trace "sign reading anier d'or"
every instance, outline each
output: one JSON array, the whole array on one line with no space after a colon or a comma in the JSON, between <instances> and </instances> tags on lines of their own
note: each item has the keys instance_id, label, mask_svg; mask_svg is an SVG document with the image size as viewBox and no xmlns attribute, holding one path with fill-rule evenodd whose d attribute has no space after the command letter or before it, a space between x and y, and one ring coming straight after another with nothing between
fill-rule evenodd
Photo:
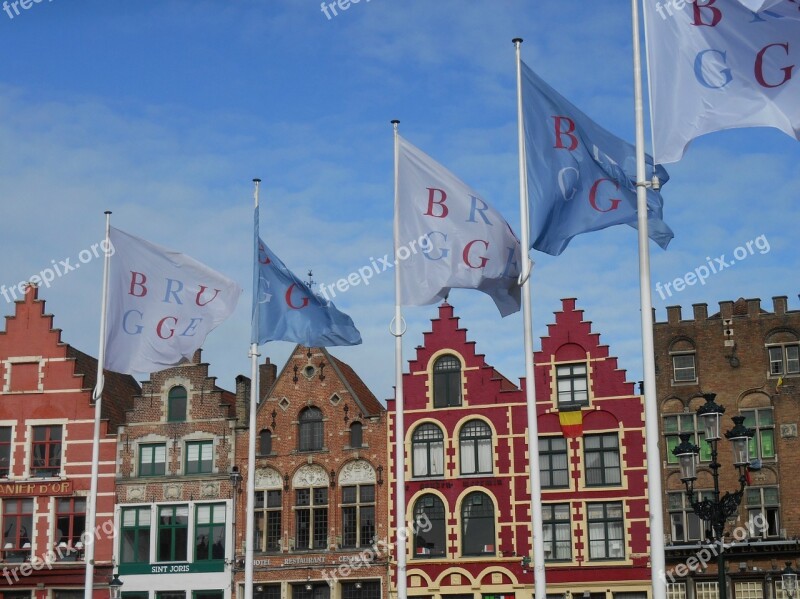
<instances>
[{"instance_id":1,"label":"sign reading anier d'or","mask_svg":"<svg viewBox=\"0 0 800 599\"><path fill-rule=\"evenodd\" d=\"M16 482L0 483L0 497L31 496L61 496L72 495L73 491L73 483L70 479L61 481L45 482L41 481L31 482Z\"/></svg>"}]
</instances>

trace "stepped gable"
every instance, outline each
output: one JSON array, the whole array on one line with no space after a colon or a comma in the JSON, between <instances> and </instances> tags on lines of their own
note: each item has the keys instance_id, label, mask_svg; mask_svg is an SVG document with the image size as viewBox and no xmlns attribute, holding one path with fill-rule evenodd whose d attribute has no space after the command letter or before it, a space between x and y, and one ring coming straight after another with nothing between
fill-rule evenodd
<instances>
[{"instance_id":1,"label":"stepped gable","mask_svg":"<svg viewBox=\"0 0 800 599\"><path fill-rule=\"evenodd\" d=\"M222 412L212 417L236 418L236 394L220 387L216 384L217 377L209 375L209 363L202 361L202 349L197 349L190 360L184 360L178 365L151 373L149 380L143 382L141 392L134 400L139 403L128 410L146 418L153 418L155 422L160 419L161 397L170 381L176 378L185 379L187 383L191 382L191 388L186 387L188 393L200 394L199 398L217 401L218 407ZM128 422L138 422L140 418L132 419L129 415ZM154 397L158 397L158 406L154 402Z\"/></svg>"},{"instance_id":2,"label":"stepped gable","mask_svg":"<svg viewBox=\"0 0 800 599\"><path fill-rule=\"evenodd\" d=\"M566 298L562 300L562 310L555 312L555 322L548 325L548 335L541 338L541 349L534 353L537 402L550 402L554 392L551 377L553 370L549 365L553 362L563 362L588 360L593 374L590 378L594 397L630 396L634 394L634 383L626 381L626 370L618 368L618 357L609 356L609 346L600 343L600 334L592 332L592 322L583 320L583 310L576 309L576 298Z\"/></svg>"},{"instance_id":3,"label":"stepped gable","mask_svg":"<svg viewBox=\"0 0 800 599\"><path fill-rule=\"evenodd\" d=\"M41 379L44 391L51 381L59 381L59 388L63 388L65 379L72 378L75 385L69 388L88 391L90 404L97 377L97 359L62 341L61 329L53 327L53 315L45 313L45 301L38 298L38 286L28 285L24 299L15 301L15 313L6 317L6 327L0 334L0 359L19 356L36 356L46 361ZM124 412L133 405L133 398L141 392L140 386L132 376L104 370L104 385L101 418L109 420L109 430L113 430L124 422ZM0 363L0 381L7 377L3 367Z\"/></svg>"},{"instance_id":4,"label":"stepped gable","mask_svg":"<svg viewBox=\"0 0 800 599\"><path fill-rule=\"evenodd\" d=\"M485 355L476 352L476 342L467 339L467 329L459 327L459 317L455 316L453 306L444 301L438 308L438 317L431 319L431 330L423 333L423 345L416 347L416 357L409 361L409 372L404 375L404 404L407 409L424 408L428 401L428 377L418 375L426 372L434 354L458 352L464 361L464 375L466 379L465 389L480 389L480 393L470 394L464 398L470 405L491 404L497 403L500 394L518 392L519 388L510 380L485 361Z\"/></svg>"}]
</instances>

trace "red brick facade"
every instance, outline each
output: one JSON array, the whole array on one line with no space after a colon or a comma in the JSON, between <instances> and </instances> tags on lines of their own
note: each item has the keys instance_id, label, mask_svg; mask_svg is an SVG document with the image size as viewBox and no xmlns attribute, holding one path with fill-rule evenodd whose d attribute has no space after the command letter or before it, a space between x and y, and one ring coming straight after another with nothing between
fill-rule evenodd
<instances>
[{"instance_id":1,"label":"red brick facade","mask_svg":"<svg viewBox=\"0 0 800 599\"><path fill-rule=\"evenodd\" d=\"M387 455L385 410L349 365L330 354L326 349L297 346L277 378L269 362L261 367L261 387L256 426L256 543L254 565L254 598L259 599L374 599L387 596L388 566L386 543L388 518L386 472ZM236 460L246 482L248 433L245 402L240 409L241 418ZM244 555L245 529L237 528L237 556ZM236 575L237 595L243 596L244 572L240 569ZM245 501L241 501L236 521L245 522ZM246 396L247 381L240 377L241 395Z\"/></svg>"},{"instance_id":2,"label":"red brick facade","mask_svg":"<svg viewBox=\"0 0 800 599\"><path fill-rule=\"evenodd\" d=\"M86 506L90 488L95 411L92 398L97 366L96 360L62 342L60 330L53 328L53 317L44 313L45 302L38 299L38 290L31 285L22 301L15 302L15 315L6 318L6 330L0 334L0 510L3 566L0 589L3 593L24 591L39 599L55 599L75 593L83 594L85 575L83 552L85 545ZM106 372L101 409L100 452L95 543L95 598L108 597L108 584L112 569L116 429L122 413L140 389L132 377Z\"/></svg>"},{"instance_id":3,"label":"red brick facade","mask_svg":"<svg viewBox=\"0 0 800 599\"><path fill-rule=\"evenodd\" d=\"M667 322L655 322L654 329L658 400L661 417L663 479L665 496L664 514L667 539L667 566L679 592L693 593L700 584L716 593L716 559L692 571L676 568L699 550L705 527L690 515L677 464L669 453L678 431L691 432L694 444L708 446L692 430L697 427L696 409L704 402L701 393L716 393L716 402L726 408L722 428L724 432L733 426L730 416L747 415L746 425L758 429L753 445L762 467L750 473L751 483L735 518L728 523L726 541L741 541L726 549L729 597L774 597L782 563L800 557L800 504L800 478L791 474L800 457L797 428L800 417L800 363L795 358L800 350L800 311L787 309L787 297L775 297L771 312L762 308L758 299L719 302L719 311L709 316L707 304L694 304L691 318L684 319L680 306L667 308ZM724 439L719 442L720 486L722 493L739 489L730 443ZM696 490L713 489L707 454L701 454ZM749 515L761 514L767 527L762 530L748 530Z\"/></svg>"},{"instance_id":4,"label":"red brick facade","mask_svg":"<svg viewBox=\"0 0 800 599\"><path fill-rule=\"evenodd\" d=\"M503 597L528 598L533 590L527 424L524 384L520 388L488 365L445 302L404 375L407 522L418 521L422 514L435 522L430 531L417 532L408 540L408 597ZM547 582L547 593L644 593L649 585L648 552L648 519L643 434L643 403L612 358L572 300L566 300L535 357L536 395L541 450L546 444L550 466L541 471L548 479L542 498L546 524ZM578 401L582 416L582 434L565 441L559 420L560 402L554 382L560 366L574 367L586 390ZM593 470L587 475L587 448ZM389 402L390 416L395 402Z\"/></svg>"}]
</instances>

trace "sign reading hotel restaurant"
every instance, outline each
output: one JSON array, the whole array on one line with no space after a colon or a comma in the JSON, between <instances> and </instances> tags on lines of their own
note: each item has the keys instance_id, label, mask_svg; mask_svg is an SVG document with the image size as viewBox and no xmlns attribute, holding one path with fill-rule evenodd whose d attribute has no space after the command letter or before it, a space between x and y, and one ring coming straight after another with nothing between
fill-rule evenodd
<instances>
[{"instance_id":1,"label":"sign reading hotel restaurant","mask_svg":"<svg viewBox=\"0 0 800 599\"><path fill-rule=\"evenodd\" d=\"M73 482L69 480L64 481L46 482L28 482L0 483L0 497L33 496L65 496L72 495L73 491Z\"/></svg>"}]
</instances>

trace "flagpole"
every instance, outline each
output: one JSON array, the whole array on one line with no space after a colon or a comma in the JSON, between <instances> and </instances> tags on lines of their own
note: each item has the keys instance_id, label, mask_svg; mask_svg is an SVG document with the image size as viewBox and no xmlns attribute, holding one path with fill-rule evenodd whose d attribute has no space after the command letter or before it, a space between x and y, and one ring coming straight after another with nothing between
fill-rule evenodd
<instances>
[{"instance_id":1,"label":"flagpole","mask_svg":"<svg viewBox=\"0 0 800 599\"><path fill-rule=\"evenodd\" d=\"M632 9L635 122L636 130L636 173L641 317L645 407L645 429L647 460L648 494L650 521L651 580L653 589L653 599L666 599L666 584L663 578L665 570L665 548L660 461L657 398L656 394L650 264L647 211L647 190L651 183L646 180L642 80L638 0L631 0Z\"/></svg>"},{"instance_id":2,"label":"flagpole","mask_svg":"<svg viewBox=\"0 0 800 599\"><path fill-rule=\"evenodd\" d=\"M104 258L103 276L101 302L101 311L96 381L93 397L95 405L95 414L92 449L91 480L89 498L87 505L87 521L86 532L83 537L85 550L85 574L84 599L92 599L94 589L95 539L98 488L99 470L99 445L101 422L101 413L102 395L104 387L104 374L106 322L108 291L108 286L111 252L106 251ZM105 211L106 218L105 233L105 248L110 248L110 219L111 211Z\"/></svg>"},{"instance_id":3,"label":"flagpole","mask_svg":"<svg viewBox=\"0 0 800 599\"><path fill-rule=\"evenodd\" d=\"M259 384L258 377L258 324L258 318L252 317L253 337L249 354L251 361L251 374L249 422L246 517L245 575L245 583L244 595L245 599L253 599L254 513L255 473L256 417ZM258 231L256 231L254 242L254 259L253 266L254 270L253 293L254 302L258 301L258 250L257 241ZM259 209L259 188L261 179L253 178L254 188L254 203L256 214ZM253 316L257 306L253 305Z\"/></svg>"},{"instance_id":4,"label":"flagpole","mask_svg":"<svg viewBox=\"0 0 800 599\"><path fill-rule=\"evenodd\" d=\"M532 265L529 255L530 247L529 212L523 119L521 64L520 54L522 38L514 38L516 53L517 101L521 237L522 258L524 263L520 276L522 291L522 310L523 316L526 388L526 395L531 506L535 599L546 599L546 577L544 561L543 520L541 509L541 487L539 471L538 428L536 409L535 376L533 360L532 311L530 280Z\"/></svg>"},{"instance_id":5,"label":"flagpole","mask_svg":"<svg viewBox=\"0 0 800 599\"><path fill-rule=\"evenodd\" d=\"M401 310L400 263L395 267L395 315L393 321L392 334L395 338L395 446L395 501L397 552L397 599L407 599L405 512L406 514L405 485L405 461L404 457L405 441L404 410L402 336L406 332ZM394 253L396 258L399 242L399 149L398 127L400 120L391 120L394 137Z\"/></svg>"}]
</instances>

